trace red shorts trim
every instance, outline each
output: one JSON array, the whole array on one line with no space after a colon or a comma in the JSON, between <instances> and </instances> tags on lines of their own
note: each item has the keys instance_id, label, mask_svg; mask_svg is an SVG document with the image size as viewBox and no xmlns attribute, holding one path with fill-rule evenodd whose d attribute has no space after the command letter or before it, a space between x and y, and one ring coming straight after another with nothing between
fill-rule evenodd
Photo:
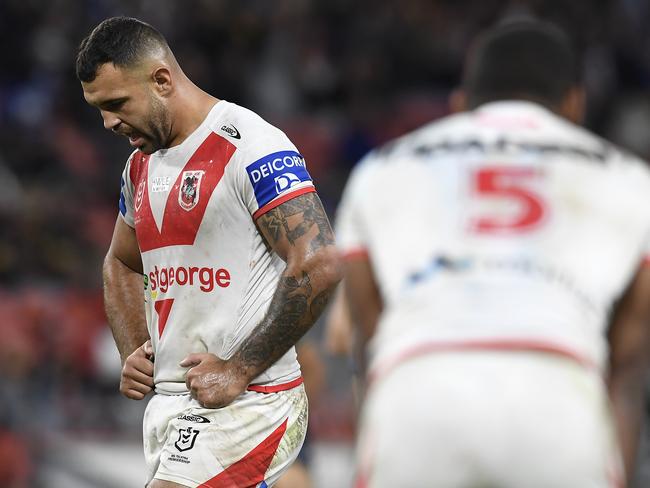
<instances>
[{"instance_id":1,"label":"red shorts trim","mask_svg":"<svg viewBox=\"0 0 650 488\"><path fill-rule=\"evenodd\" d=\"M247 388L248 391L252 391L262 393L272 393L289 390L298 386L303 383L303 377L301 376L296 379L289 382L276 385L249 385Z\"/></svg>"},{"instance_id":2,"label":"red shorts trim","mask_svg":"<svg viewBox=\"0 0 650 488\"><path fill-rule=\"evenodd\" d=\"M289 200L304 194L316 191L314 186L310 186L308 187L302 188L290 193L285 195L270 202L257 210L253 215L253 219L255 220L265 213L282 204Z\"/></svg>"},{"instance_id":3,"label":"red shorts trim","mask_svg":"<svg viewBox=\"0 0 650 488\"><path fill-rule=\"evenodd\" d=\"M487 340L436 342L422 344L405 350L380 364L369 372L368 377L369 383L373 383L400 364L410 359L430 353L479 350L510 351L528 351L555 354L572 360L589 369L597 369L594 361L568 348L553 343L533 340L502 339L500 340Z\"/></svg>"}]
</instances>

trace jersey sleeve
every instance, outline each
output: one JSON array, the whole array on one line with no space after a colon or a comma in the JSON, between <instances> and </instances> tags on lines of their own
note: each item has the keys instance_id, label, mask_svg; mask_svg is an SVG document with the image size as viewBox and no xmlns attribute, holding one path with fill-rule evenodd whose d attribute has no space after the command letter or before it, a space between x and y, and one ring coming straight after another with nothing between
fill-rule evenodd
<instances>
[{"instance_id":1,"label":"jersey sleeve","mask_svg":"<svg viewBox=\"0 0 650 488\"><path fill-rule=\"evenodd\" d=\"M353 171L344 189L342 197L337 210L335 226L337 245L344 258L366 257L369 252L369 242L367 234L367 223L363 213L365 178L364 174L368 170L361 161Z\"/></svg>"},{"instance_id":2,"label":"jersey sleeve","mask_svg":"<svg viewBox=\"0 0 650 488\"><path fill-rule=\"evenodd\" d=\"M135 152L129 157L122 173L120 184L119 214L126 224L131 227L135 227L134 218L134 186L132 181L131 168L132 163Z\"/></svg>"},{"instance_id":3,"label":"jersey sleeve","mask_svg":"<svg viewBox=\"0 0 650 488\"><path fill-rule=\"evenodd\" d=\"M254 219L258 218L265 213L283 203L302 194L316 191L312 179L308 172L305 159L285 135L280 130L274 130L270 136L265 137L253 151L245 151L239 165L239 172L238 179L244 202Z\"/></svg>"}]
</instances>

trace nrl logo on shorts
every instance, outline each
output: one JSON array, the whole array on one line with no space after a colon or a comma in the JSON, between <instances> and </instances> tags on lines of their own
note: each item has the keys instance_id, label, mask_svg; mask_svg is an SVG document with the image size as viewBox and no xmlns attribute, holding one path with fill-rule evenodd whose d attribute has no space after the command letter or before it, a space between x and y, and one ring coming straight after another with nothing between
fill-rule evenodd
<instances>
[{"instance_id":1,"label":"nrl logo on shorts","mask_svg":"<svg viewBox=\"0 0 650 488\"><path fill-rule=\"evenodd\" d=\"M184 171L182 175L178 199L179 204L184 210L189 211L195 207L198 203L199 199L200 184L205 171L198 170L196 171Z\"/></svg>"},{"instance_id":2,"label":"nrl logo on shorts","mask_svg":"<svg viewBox=\"0 0 650 488\"><path fill-rule=\"evenodd\" d=\"M183 452L191 449L194 447L195 441L199 433L199 431L190 427L186 429L179 429L179 436L178 440L174 444L178 451Z\"/></svg>"}]
</instances>

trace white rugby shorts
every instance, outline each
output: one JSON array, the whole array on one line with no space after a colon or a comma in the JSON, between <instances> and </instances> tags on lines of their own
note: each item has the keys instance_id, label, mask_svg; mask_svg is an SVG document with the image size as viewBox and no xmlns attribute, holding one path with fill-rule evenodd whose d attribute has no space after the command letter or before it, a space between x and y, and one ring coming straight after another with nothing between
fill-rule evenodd
<instances>
[{"instance_id":1,"label":"white rugby shorts","mask_svg":"<svg viewBox=\"0 0 650 488\"><path fill-rule=\"evenodd\" d=\"M604 382L598 373L568 358L537 352L455 351L424 355L406 360L371 385L363 407L357 451L358 461L357 488L465 488L469 487L530 488L613 488L623 486L621 462Z\"/></svg>"},{"instance_id":2,"label":"white rugby shorts","mask_svg":"<svg viewBox=\"0 0 650 488\"><path fill-rule=\"evenodd\" d=\"M154 478L174 482L190 488L263 488L272 486L296 458L302 446L306 434L308 415L308 406L303 384L291 389L272 393L246 391L232 404L219 409L205 409L188 395L172 396L157 394L152 397L145 411L143 427L144 433L144 449L148 472L147 484Z\"/></svg>"}]
</instances>

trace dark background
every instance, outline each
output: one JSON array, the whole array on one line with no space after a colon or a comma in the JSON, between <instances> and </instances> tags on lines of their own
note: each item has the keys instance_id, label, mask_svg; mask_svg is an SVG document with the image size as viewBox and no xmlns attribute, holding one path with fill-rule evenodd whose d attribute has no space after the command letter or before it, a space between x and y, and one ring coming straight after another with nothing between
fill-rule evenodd
<instances>
[{"instance_id":1,"label":"dark background","mask_svg":"<svg viewBox=\"0 0 650 488\"><path fill-rule=\"evenodd\" d=\"M368 149L448 112L447 97L459 81L463 55L475 33L502 18L534 14L565 27L583 56L583 77L588 91L587 127L645 157L650 156L650 0L597 1L415 0L327 0L232 1L0 0L0 291L0 487L56 486L43 475L62 440L94 439L108 443L124 440L137 444L140 438L140 405L120 399L117 393L119 367L101 306L101 260L106 252L116 216L120 174L131 149L125 141L104 130L98 112L86 105L73 69L77 45L101 19L115 15L133 15L156 26L167 38L183 69L197 84L215 96L248 107L285 131L305 156L319 192L332 219L349 170ZM313 417L312 431L316 440L351 443L353 428L346 365L323 355L329 376ZM86 486L110 486L86 479ZM317 341L321 334L317 327L311 339Z\"/></svg>"}]
</instances>

